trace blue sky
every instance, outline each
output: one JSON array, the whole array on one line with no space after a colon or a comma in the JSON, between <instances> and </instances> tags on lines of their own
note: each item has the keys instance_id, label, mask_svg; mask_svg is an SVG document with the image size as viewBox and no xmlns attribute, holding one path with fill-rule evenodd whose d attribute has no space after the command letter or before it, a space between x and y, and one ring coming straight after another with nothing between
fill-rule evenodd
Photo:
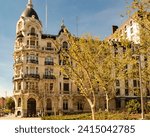
<instances>
[{"instance_id":1,"label":"blue sky","mask_svg":"<svg viewBox=\"0 0 150 137\"><path fill-rule=\"evenodd\" d=\"M121 14L125 15L127 9L126 7L128 6L127 1L129 4L132 0L48 0L48 28L47 33L52 34L57 34L59 30L62 19L64 19L65 24L71 33L77 35L76 23L76 19L78 16L78 34L81 35L89 33L89 34L100 37L102 39L107 36L109 36L112 32L111 25L120 25L126 19L120 17ZM0 0L0 97L5 96L6 90L8 95L13 95L13 86L12 82L13 72L13 49L15 38L16 25L17 21L25 8L28 0ZM43 31L45 31L45 4L46 0L33 0L34 8L38 14L39 17L42 22L44 28Z\"/></svg>"}]
</instances>

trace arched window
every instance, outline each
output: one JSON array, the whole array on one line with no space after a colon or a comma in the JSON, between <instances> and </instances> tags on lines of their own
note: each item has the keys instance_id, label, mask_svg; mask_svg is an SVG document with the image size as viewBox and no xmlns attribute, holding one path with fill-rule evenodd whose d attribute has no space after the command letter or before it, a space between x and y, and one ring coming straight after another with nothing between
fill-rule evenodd
<instances>
[{"instance_id":1,"label":"arched window","mask_svg":"<svg viewBox=\"0 0 150 137\"><path fill-rule=\"evenodd\" d=\"M21 98L19 98L18 101L18 107L21 107Z\"/></svg>"},{"instance_id":2,"label":"arched window","mask_svg":"<svg viewBox=\"0 0 150 137\"><path fill-rule=\"evenodd\" d=\"M47 99L47 104L46 109L48 110L52 110L52 103L51 99Z\"/></svg>"},{"instance_id":3,"label":"arched window","mask_svg":"<svg viewBox=\"0 0 150 137\"><path fill-rule=\"evenodd\" d=\"M64 50L68 50L68 44L65 40L65 42L63 42L63 48Z\"/></svg>"},{"instance_id":4,"label":"arched window","mask_svg":"<svg viewBox=\"0 0 150 137\"><path fill-rule=\"evenodd\" d=\"M32 27L31 30L31 34L35 34L35 28Z\"/></svg>"}]
</instances>

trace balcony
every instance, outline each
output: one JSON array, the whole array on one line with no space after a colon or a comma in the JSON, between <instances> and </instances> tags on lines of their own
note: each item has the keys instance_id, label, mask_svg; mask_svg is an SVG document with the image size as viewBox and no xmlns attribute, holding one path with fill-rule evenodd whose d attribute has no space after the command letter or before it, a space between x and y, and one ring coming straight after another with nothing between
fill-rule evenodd
<instances>
[{"instance_id":1,"label":"balcony","mask_svg":"<svg viewBox=\"0 0 150 137\"><path fill-rule=\"evenodd\" d=\"M20 64L24 62L20 59L16 61L15 60L15 64Z\"/></svg>"},{"instance_id":2,"label":"balcony","mask_svg":"<svg viewBox=\"0 0 150 137\"><path fill-rule=\"evenodd\" d=\"M48 51L53 51L55 49L51 47L47 47L47 48L44 49Z\"/></svg>"},{"instance_id":3,"label":"balcony","mask_svg":"<svg viewBox=\"0 0 150 137\"><path fill-rule=\"evenodd\" d=\"M40 79L40 75L38 74L25 74L24 78L33 78Z\"/></svg>"},{"instance_id":4,"label":"balcony","mask_svg":"<svg viewBox=\"0 0 150 137\"><path fill-rule=\"evenodd\" d=\"M46 61L45 60L45 65L54 65L54 62Z\"/></svg>"},{"instance_id":5,"label":"balcony","mask_svg":"<svg viewBox=\"0 0 150 137\"><path fill-rule=\"evenodd\" d=\"M32 60L34 59L30 60L27 60L27 64L28 63L38 64L38 60Z\"/></svg>"},{"instance_id":6,"label":"balcony","mask_svg":"<svg viewBox=\"0 0 150 137\"><path fill-rule=\"evenodd\" d=\"M43 75L43 78L46 79L55 79L57 78L53 75Z\"/></svg>"},{"instance_id":7,"label":"balcony","mask_svg":"<svg viewBox=\"0 0 150 137\"><path fill-rule=\"evenodd\" d=\"M27 36L36 37L38 37L38 34L32 33L28 33Z\"/></svg>"},{"instance_id":8,"label":"balcony","mask_svg":"<svg viewBox=\"0 0 150 137\"><path fill-rule=\"evenodd\" d=\"M11 79L14 81L15 80L23 79L23 76L21 75L14 75L15 76Z\"/></svg>"}]
</instances>

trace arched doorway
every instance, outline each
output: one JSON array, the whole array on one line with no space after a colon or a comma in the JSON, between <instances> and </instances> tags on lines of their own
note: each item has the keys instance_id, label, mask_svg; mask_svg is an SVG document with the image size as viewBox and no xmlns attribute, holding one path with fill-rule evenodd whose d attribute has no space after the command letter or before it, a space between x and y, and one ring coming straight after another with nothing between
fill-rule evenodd
<instances>
[{"instance_id":1,"label":"arched doorway","mask_svg":"<svg viewBox=\"0 0 150 137\"><path fill-rule=\"evenodd\" d=\"M32 98L30 98L29 100L28 98L27 105L27 116L30 117L36 116L36 100Z\"/></svg>"}]
</instances>

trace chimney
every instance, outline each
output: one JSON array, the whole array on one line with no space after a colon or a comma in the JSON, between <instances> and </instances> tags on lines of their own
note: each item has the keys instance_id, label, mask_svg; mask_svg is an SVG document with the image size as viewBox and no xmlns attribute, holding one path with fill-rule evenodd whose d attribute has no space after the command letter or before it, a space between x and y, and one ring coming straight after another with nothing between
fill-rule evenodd
<instances>
[{"instance_id":1,"label":"chimney","mask_svg":"<svg viewBox=\"0 0 150 137\"><path fill-rule=\"evenodd\" d=\"M118 28L118 26L114 25L112 27L113 35L115 33Z\"/></svg>"}]
</instances>

